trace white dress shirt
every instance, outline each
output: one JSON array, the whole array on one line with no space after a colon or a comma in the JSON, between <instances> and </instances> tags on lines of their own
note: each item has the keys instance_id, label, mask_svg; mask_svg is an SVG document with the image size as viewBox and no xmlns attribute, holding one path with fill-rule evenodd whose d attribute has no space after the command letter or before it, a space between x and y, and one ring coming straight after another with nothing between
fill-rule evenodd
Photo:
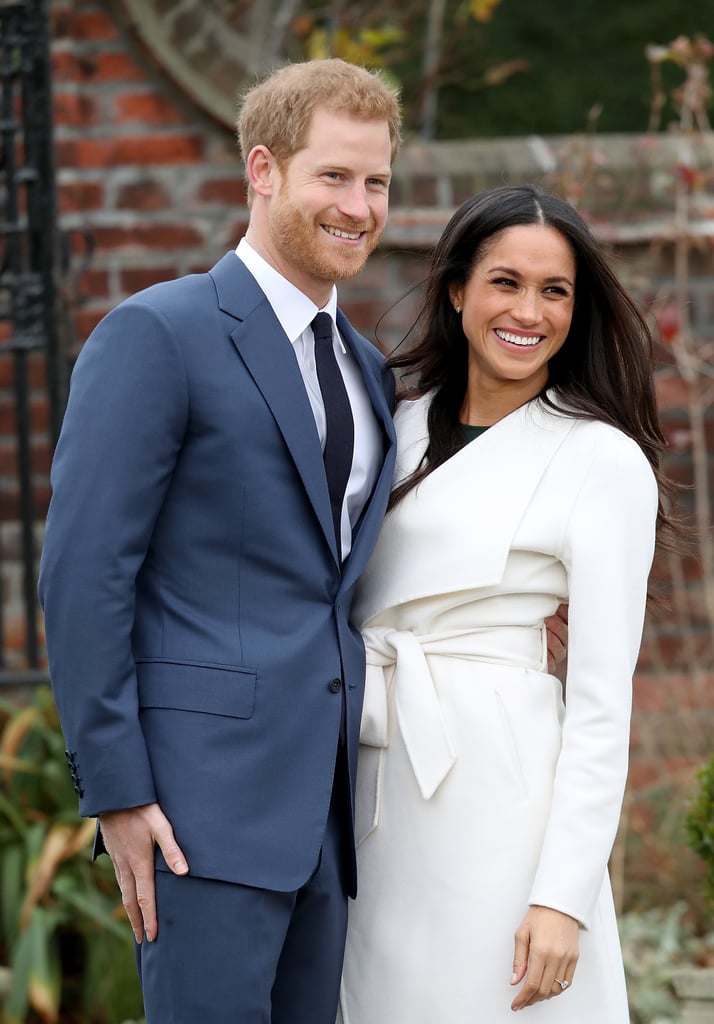
<instances>
[{"instance_id":1,"label":"white dress shirt","mask_svg":"<svg viewBox=\"0 0 714 1024\"><path fill-rule=\"evenodd\" d=\"M382 461L382 446L381 433L370 402L359 366L340 336L336 326L337 294L334 285L328 303L321 310L303 293L281 275L243 237L236 248L236 253L263 291L293 347L314 417L321 445L324 451L326 436L325 412L317 375L314 353L314 338L310 323L319 311L328 312L333 324L333 345L338 364L343 376L354 418L354 444L352 465L342 507L341 534L343 561L348 556L352 543L352 531L374 486Z\"/></svg>"}]
</instances>

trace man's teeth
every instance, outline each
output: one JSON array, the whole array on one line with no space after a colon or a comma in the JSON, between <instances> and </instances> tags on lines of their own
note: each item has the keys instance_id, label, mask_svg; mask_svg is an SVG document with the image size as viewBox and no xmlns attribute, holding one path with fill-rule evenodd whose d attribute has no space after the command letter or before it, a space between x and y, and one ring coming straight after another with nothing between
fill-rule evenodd
<instances>
[{"instance_id":1,"label":"man's teeth","mask_svg":"<svg viewBox=\"0 0 714 1024\"><path fill-rule=\"evenodd\" d=\"M536 345L541 341L543 336L539 335L529 336L516 335L509 332L498 329L495 332L499 338L509 343L521 346L530 347Z\"/></svg>"},{"instance_id":2,"label":"man's teeth","mask_svg":"<svg viewBox=\"0 0 714 1024\"><path fill-rule=\"evenodd\" d=\"M350 240L357 240L360 238L361 232L352 232L329 226L325 226L325 230L329 233L337 237L344 238Z\"/></svg>"}]
</instances>

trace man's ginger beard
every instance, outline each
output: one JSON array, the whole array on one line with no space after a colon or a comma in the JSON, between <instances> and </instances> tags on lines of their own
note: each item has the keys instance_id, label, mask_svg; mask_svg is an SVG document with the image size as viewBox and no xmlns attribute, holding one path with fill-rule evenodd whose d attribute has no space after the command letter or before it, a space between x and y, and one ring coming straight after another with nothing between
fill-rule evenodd
<instances>
[{"instance_id":1,"label":"man's ginger beard","mask_svg":"<svg viewBox=\"0 0 714 1024\"><path fill-rule=\"evenodd\" d=\"M375 223L371 220L359 223L347 222L330 214L318 215L314 219L290 199L288 183L283 179L278 196L278 201L270 216L269 227L275 248L289 264L304 273L330 283L355 277L363 268L368 258L380 241L382 232L372 234ZM358 249L344 245L338 252L338 243L333 242L322 228L322 224L348 231L367 231L369 236Z\"/></svg>"}]
</instances>

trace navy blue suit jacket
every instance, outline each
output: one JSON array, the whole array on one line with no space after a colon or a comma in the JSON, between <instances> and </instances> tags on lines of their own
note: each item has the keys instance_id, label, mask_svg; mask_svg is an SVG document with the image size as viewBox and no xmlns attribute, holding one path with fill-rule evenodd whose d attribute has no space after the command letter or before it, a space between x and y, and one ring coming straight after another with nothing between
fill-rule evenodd
<instances>
[{"instance_id":1,"label":"navy blue suit jacket","mask_svg":"<svg viewBox=\"0 0 714 1024\"><path fill-rule=\"evenodd\" d=\"M78 357L52 473L53 491L39 582L52 681L84 816L158 801L171 822L194 875L287 891L303 885L316 865L327 817L344 698L349 770L354 785L364 674L363 642L348 618L354 586L376 542L392 480L395 441L391 418L394 385L379 353L338 314L338 327L359 365L384 439L384 463L343 568L339 563L319 439L295 355L265 296L234 252L229 252L210 272L156 285L122 303L100 322Z\"/></svg>"}]
</instances>

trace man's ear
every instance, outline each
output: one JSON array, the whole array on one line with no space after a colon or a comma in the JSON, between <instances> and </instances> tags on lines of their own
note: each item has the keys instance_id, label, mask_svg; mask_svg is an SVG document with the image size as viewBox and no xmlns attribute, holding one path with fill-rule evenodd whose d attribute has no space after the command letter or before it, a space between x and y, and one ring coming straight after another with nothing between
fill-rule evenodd
<instances>
[{"instance_id":1,"label":"man's ear","mask_svg":"<svg viewBox=\"0 0 714 1024\"><path fill-rule=\"evenodd\" d=\"M271 196L276 186L276 180L278 172L276 161L270 150L265 145L257 145L249 152L246 163L246 175L249 183L255 193L261 196Z\"/></svg>"}]
</instances>

